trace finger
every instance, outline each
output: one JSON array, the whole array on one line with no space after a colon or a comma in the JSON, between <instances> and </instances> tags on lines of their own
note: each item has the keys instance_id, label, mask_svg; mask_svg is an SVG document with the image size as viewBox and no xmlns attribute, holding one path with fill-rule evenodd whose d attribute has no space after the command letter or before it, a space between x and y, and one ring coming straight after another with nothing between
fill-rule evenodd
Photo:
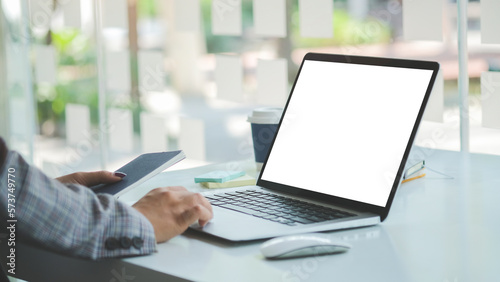
<instances>
[{"instance_id":1,"label":"finger","mask_svg":"<svg viewBox=\"0 0 500 282\"><path fill-rule=\"evenodd\" d=\"M214 217L209 218L211 219L205 220L201 220L201 218L198 222L199 226L202 227L203 227L210 222L210 220Z\"/></svg>"},{"instance_id":2,"label":"finger","mask_svg":"<svg viewBox=\"0 0 500 282\"><path fill-rule=\"evenodd\" d=\"M84 179L82 184L90 187L98 184L102 184L113 183L121 180L126 175L123 173L114 173L107 171L98 171L94 172L89 172L84 174Z\"/></svg>"},{"instance_id":3,"label":"finger","mask_svg":"<svg viewBox=\"0 0 500 282\"><path fill-rule=\"evenodd\" d=\"M198 193L196 193L195 196L197 202L202 205L211 212L212 212L212 207L209 201L202 195Z\"/></svg>"},{"instance_id":4,"label":"finger","mask_svg":"<svg viewBox=\"0 0 500 282\"><path fill-rule=\"evenodd\" d=\"M199 225L203 227L211 218L212 220L213 214L212 207L208 200L205 197L198 193L194 193L192 197L193 197L195 204L195 205L199 205L202 207L201 212L199 215L198 221Z\"/></svg>"},{"instance_id":5,"label":"finger","mask_svg":"<svg viewBox=\"0 0 500 282\"><path fill-rule=\"evenodd\" d=\"M200 226L204 226L212 217L212 213L202 205L196 205L191 208L187 210L182 214L182 218L183 222L182 221L181 225L186 228L191 224L197 221L199 222Z\"/></svg>"},{"instance_id":6,"label":"finger","mask_svg":"<svg viewBox=\"0 0 500 282\"><path fill-rule=\"evenodd\" d=\"M213 213L210 206L210 209L207 209L207 208L203 206L199 217L198 222L201 227L205 226L213 217Z\"/></svg>"},{"instance_id":7,"label":"finger","mask_svg":"<svg viewBox=\"0 0 500 282\"><path fill-rule=\"evenodd\" d=\"M192 206L200 206L202 211L203 212L199 214L199 217L190 222L191 225L194 221L198 221L198 222L200 226L204 226L211 218L212 220L213 214L212 207L210 203L205 197L198 193L194 193L188 192L190 193L188 196Z\"/></svg>"}]
</instances>

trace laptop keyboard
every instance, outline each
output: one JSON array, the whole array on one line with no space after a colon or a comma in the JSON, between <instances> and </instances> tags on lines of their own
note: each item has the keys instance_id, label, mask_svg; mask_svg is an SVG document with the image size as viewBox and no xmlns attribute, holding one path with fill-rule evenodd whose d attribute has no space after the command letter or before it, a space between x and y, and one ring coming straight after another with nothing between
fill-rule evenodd
<instances>
[{"instance_id":1,"label":"laptop keyboard","mask_svg":"<svg viewBox=\"0 0 500 282\"><path fill-rule=\"evenodd\" d=\"M206 196L212 205L243 213L275 222L292 226L303 224L309 224L336 219L357 216L351 213L310 203L271 193L260 190L245 190L241 191L222 193Z\"/></svg>"}]
</instances>

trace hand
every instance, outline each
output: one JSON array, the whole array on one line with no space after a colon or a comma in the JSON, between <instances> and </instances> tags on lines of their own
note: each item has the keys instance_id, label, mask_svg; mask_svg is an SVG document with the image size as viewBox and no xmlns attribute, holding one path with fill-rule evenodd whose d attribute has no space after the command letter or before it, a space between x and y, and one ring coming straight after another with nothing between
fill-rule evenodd
<instances>
[{"instance_id":1,"label":"hand","mask_svg":"<svg viewBox=\"0 0 500 282\"><path fill-rule=\"evenodd\" d=\"M97 171L95 172L78 172L56 178L59 182L67 184L72 183L83 185L89 187L99 184L103 184L112 183L119 181L127 175L118 171L114 173L107 171Z\"/></svg>"},{"instance_id":2,"label":"hand","mask_svg":"<svg viewBox=\"0 0 500 282\"><path fill-rule=\"evenodd\" d=\"M176 187L169 187L157 188L151 191L132 206L143 214L153 225L157 242L164 242L184 232L191 224L197 222L203 227L213 216L212 208L208 200L198 193L193 193L188 191L183 187L178 186Z\"/></svg>"}]
</instances>

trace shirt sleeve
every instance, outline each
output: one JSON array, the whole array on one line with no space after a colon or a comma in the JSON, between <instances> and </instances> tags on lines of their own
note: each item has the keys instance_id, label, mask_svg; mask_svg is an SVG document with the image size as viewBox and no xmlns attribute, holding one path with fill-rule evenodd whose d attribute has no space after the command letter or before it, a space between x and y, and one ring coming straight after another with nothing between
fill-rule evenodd
<instances>
[{"instance_id":1,"label":"shirt sleeve","mask_svg":"<svg viewBox=\"0 0 500 282\"><path fill-rule=\"evenodd\" d=\"M0 138L0 184L2 188L0 195L0 212L4 218L10 217L7 207L8 193L13 194L15 199L15 219L17 219L17 230L21 238L26 238L53 250L76 256L92 259L150 254L156 250L156 243L153 226L141 213L124 203L117 200L110 195L96 194L85 186L74 184L65 185L56 180L50 179L35 167L31 166L17 153L13 151L8 151L2 156L2 147L6 148ZM8 191L7 184L9 172L15 181L15 188Z\"/></svg>"}]
</instances>

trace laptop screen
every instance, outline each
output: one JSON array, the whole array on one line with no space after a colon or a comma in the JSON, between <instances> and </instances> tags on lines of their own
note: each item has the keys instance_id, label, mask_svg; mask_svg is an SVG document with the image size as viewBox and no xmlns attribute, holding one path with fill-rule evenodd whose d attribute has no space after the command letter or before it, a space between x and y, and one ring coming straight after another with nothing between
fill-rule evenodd
<instances>
[{"instance_id":1,"label":"laptop screen","mask_svg":"<svg viewBox=\"0 0 500 282\"><path fill-rule=\"evenodd\" d=\"M414 126L434 70L411 68L310 60L305 59L303 64L266 163L261 175L262 180L268 181L330 195L382 207L386 206Z\"/></svg>"}]
</instances>

